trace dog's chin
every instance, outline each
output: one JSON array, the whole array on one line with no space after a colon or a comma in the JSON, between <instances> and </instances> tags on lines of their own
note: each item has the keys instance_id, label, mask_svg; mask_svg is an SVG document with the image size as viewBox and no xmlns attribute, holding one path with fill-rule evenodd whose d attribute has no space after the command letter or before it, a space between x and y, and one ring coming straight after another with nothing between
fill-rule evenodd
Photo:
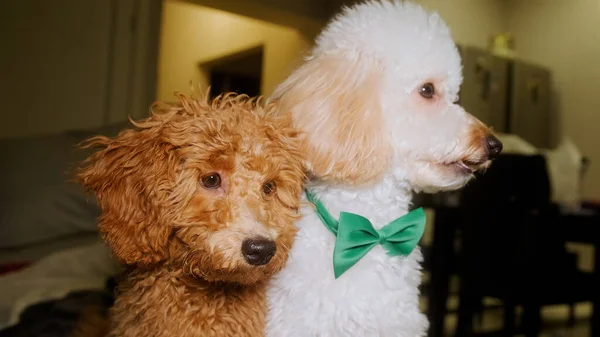
<instances>
[{"instance_id":1,"label":"dog's chin","mask_svg":"<svg viewBox=\"0 0 600 337\"><path fill-rule=\"evenodd\" d=\"M268 279L271 275L271 273L267 269L259 267L254 267L252 268L244 268L241 270L229 271L231 270L215 270L206 272L200 277L209 282L219 282L236 284L247 285L252 285Z\"/></svg>"},{"instance_id":2,"label":"dog's chin","mask_svg":"<svg viewBox=\"0 0 600 337\"><path fill-rule=\"evenodd\" d=\"M206 258L195 263L191 261L187 260L187 268L184 269L186 274L192 278L201 279L210 282L217 282L247 285L252 285L268 279L281 269L282 267L277 258L265 265L257 266L250 265L240 258L238 261L231 261L225 265L217 264L215 260L208 262Z\"/></svg>"},{"instance_id":3,"label":"dog's chin","mask_svg":"<svg viewBox=\"0 0 600 337\"><path fill-rule=\"evenodd\" d=\"M446 182L444 184L440 184L440 189L437 191L450 191L459 189L465 186L470 180L474 178L477 172L481 172L486 170L490 163L490 161L488 160L476 162L463 160L453 162L436 164L440 170L445 171L444 176L448 177Z\"/></svg>"},{"instance_id":4,"label":"dog's chin","mask_svg":"<svg viewBox=\"0 0 600 337\"><path fill-rule=\"evenodd\" d=\"M462 188L474 177L476 172L485 170L489 165L489 161L481 162L471 162L460 160L457 161L445 163L428 162L424 164L421 170L418 170L418 174L413 180L412 185L415 190L429 193L433 193L456 190Z\"/></svg>"}]
</instances>

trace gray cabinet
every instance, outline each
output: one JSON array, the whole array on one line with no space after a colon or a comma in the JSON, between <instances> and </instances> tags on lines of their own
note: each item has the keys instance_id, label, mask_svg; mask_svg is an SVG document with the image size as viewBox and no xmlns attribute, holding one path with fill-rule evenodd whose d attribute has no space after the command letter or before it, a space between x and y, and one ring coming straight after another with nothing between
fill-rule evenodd
<instances>
[{"instance_id":1,"label":"gray cabinet","mask_svg":"<svg viewBox=\"0 0 600 337\"><path fill-rule=\"evenodd\" d=\"M541 67L521 62L515 62L510 64L511 90L510 92L509 127L510 132L520 136L525 140L537 147L550 147L551 136L550 134L551 126L550 103L550 72Z\"/></svg>"},{"instance_id":2,"label":"gray cabinet","mask_svg":"<svg viewBox=\"0 0 600 337\"><path fill-rule=\"evenodd\" d=\"M460 93L460 103L465 109L486 124L491 126L498 132L508 132L507 117L508 101L507 99L509 63L505 60L494 56L481 49L465 47L467 48L460 48L463 61L463 82Z\"/></svg>"},{"instance_id":3,"label":"gray cabinet","mask_svg":"<svg viewBox=\"0 0 600 337\"><path fill-rule=\"evenodd\" d=\"M460 104L470 113L499 132L517 135L537 147L546 148L550 147L552 138L551 134L552 126L550 99L551 74L547 69L520 61L503 59L492 55L487 51L470 47L460 47L463 63L463 74L464 78L460 94Z\"/></svg>"}]
</instances>

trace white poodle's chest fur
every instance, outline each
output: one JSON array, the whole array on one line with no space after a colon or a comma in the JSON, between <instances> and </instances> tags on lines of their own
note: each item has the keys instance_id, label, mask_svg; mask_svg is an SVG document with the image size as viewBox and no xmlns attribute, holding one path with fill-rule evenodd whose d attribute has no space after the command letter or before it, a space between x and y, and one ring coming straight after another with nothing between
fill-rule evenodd
<instances>
[{"instance_id":1,"label":"white poodle's chest fur","mask_svg":"<svg viewBox=\"0 0 600 337\"><path fill-rule=\"evenodd\" d=\"M423 255L418 247L408 257L389 257L380 246L374 247L365 257L338 279L334 278L333 265L334 235L326 229L311 206L303 208L304 218L298 222L299 231L286 267L272 280L268 289L269 311L266 332L267 337L293 337L388 336L409 337L424 336L428 325L426 318L419 310L418 288L421 279L420 264ZM406 213L408 195L388 199L384 194L371 192L369 197L361 198L352 193L346 195L342 192L316 191L332 215L336 216L342 210L357 213L369 218L377 229Z\"/></svg>"}]
</instances>

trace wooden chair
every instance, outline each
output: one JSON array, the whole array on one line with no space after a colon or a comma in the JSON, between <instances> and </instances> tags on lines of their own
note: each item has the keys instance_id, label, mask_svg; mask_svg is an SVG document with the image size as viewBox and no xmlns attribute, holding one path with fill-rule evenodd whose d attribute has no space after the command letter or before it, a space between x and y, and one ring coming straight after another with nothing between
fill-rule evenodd
<instances>
[{"instance_id":1,"label":"wooden chair","mask_svg":"<svg viewBox=\"0 0 600 337\"><path fill-rule=\"evenodd\" d=\"M461 194L460 208L461 212L461 243L459 272L461 285L459 315L456 336L469 336L473 334L473 315L480 309L483 297L493 297L503 301L504 315L503 336L512 336L520 329L528 336L537 336L541 326L540 310L543 305L560 304L573 305L578 302L591 300L593 288L591 275L578 271L576 258L566 251L564 238L558 225L559 211L550 201L550 187L544 156L503 155L499 158L486 173L467 186ZM516 326L515 311L516 306L522 306L524 311L521 328Z\"/></svg>"}]
</instances>

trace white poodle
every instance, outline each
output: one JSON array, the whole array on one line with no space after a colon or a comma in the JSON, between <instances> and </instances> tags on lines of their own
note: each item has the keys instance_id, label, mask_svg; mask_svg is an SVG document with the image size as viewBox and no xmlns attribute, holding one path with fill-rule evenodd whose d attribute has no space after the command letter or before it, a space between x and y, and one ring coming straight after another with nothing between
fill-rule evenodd
<instances>
[{"instance_id":1,"label":"white poodle","mask_svg":"<svg viewBox=\"0 0 600 337\"><path fill-rule=\"evenodd\" d=\"M267 337L328 336L332 337L353 336L425 336L428 324L426 318L419 310L420 263L423 257L418 247L405 249L404 254L393 253L375 232L409 212L412 191L440 191L460 188L472 178L474 171L484 169L503 147L487 127L456 104L462 78L460 57L446 25L437 14L430 14L413 3L369 1L346 9L327 26L318 38L316 46L304 64L277 88L271 99L279 101L281 112L292 112L294 123L306 133L305 146L309 156L307 167L312 179L307 188L310 201L318 205L317 209L310 204L302 210L304 218L298 222L299 231L286 267L271 283L268 291L269 311L266 333ZM347 212L359 215L369 220L375 230L359 230L353 234L376 237L359 248L363 259L344 265L342 252L335 267L333 261L334 249L339 243ZM335 231L325 225L328 219L340 220L337 245ZM423 231L417 228L412 239L415 245ZM423 225L423 219L419 218L417 227Z\"/></svg>"}]
</instances>

